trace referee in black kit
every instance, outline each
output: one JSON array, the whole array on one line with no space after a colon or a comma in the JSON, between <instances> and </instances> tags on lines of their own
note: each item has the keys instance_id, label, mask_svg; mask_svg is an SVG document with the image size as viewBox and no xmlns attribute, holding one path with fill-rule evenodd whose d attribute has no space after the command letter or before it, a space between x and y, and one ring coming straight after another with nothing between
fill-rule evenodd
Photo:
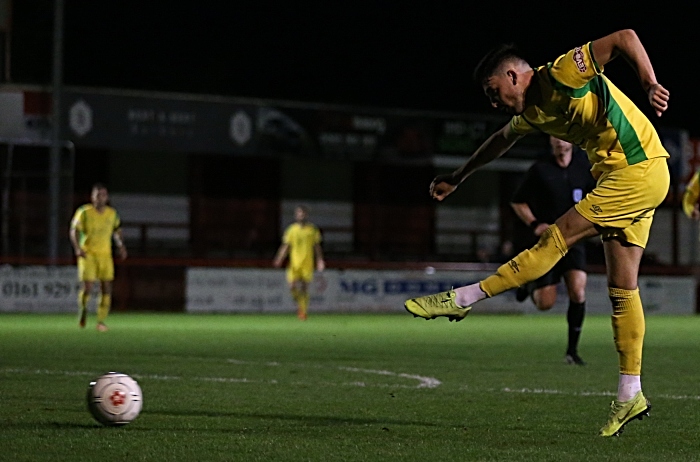
<instances>
[{"instance_id":1,"label":"referee in black kit","mask_svg":"<svg viewBox=\"0 0 700 462\"><path fill-rule=\"evenodd\" d=\"M551 155L542 156L528 170L522 182L512 197L511 205L516 214L533 231L532 242L523 243L528 247L557 219L594 188L596 183L590 171L590 164L584 152L573 148L572 144L554 137L550 137ZM567 364L586 365L578 354L577 349L585 312L585 289L587 277L585 270L586 260L585 245L582 241L570 247L568 253L547 273L535 281L517 289L516 298L521 302L529 296L539 310L549 310L555 304L557 295L557 285L563 277L569 297L569 306L567 314L568 328L568 345L565 357Z\"/></svg>"}]
</instances>

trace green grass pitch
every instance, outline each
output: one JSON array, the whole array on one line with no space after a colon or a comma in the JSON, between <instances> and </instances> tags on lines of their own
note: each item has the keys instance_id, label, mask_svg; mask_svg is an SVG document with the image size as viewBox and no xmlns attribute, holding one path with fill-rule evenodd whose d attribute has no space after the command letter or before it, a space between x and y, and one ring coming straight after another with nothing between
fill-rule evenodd
<instances>
[{"instance_id":1,"label":"green grass pitch","mask_svg":"<svg viewBox=\"0 0 700 462\"><path fill-rule=\"evenodd\" d=\"M604 422L617 385L617 360L608 316L589 316L585 321L579 354L589 363L584 367L564 365L566 322L564 316L505 316L473 314L460 323L415 319L408 315L313 314L304 323L289 315L213 315L113 313L108 320L110 332L96 332L93 314L85 330L78 329L75 315L0 314L0 460L17 461L144 461L559 461L700 461L700 355L697 351L700 317L647 317L643 385L653 407L650 418L629 423L620 438L599 438L597 432ZM127 372L139 381L144 394L143 411L134 422L119 428L101 427L86 410L85 394L90 380L107 371Z\"/></svg>"}]
</instances>

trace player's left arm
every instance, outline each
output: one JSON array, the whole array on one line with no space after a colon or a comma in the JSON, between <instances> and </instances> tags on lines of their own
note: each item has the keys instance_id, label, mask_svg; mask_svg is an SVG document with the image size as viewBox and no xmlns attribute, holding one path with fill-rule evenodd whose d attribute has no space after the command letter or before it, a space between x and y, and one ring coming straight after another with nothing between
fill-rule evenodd
<instances>
[{"instance_id":1,"label":"player's left arm","mask_svg":"<svg viewBox=\"0 0 700 462\"><path fill-rule=\"evenodd\" d=\"M595 61L602 67L619 55L623 56L635 70L639 78L643 88L646 92L650 103L659 117L667 110L670 92L658 83L652 64L646 51L635 31L630 29L620 30L592 42L592 50Z\"/></svg>"},{"instance_id":2,"label":"player's left arm","mask_svg":"<svg viewBox=\"0 0 700 462\"><path fill-rule=\"evenodd\" d=\"M325 262L323 253L322 248L320 243L316 243L315 245L314 243L314 249L316 260L316 267L317 271L323 271L325 268Z\"/></svg>"},{"instance_id":3,"label":"player's left arm","mask_svg":"<svg viewBox=\"0 0 700 462\"><path fill-rule=\"evenodd\" d=\"M121 259L123 260L127 258L128 253L125 245L123 239L122 232L121 228L116 228L113 233L113 240L118 252Z\"/></svg>"}]
</instances>

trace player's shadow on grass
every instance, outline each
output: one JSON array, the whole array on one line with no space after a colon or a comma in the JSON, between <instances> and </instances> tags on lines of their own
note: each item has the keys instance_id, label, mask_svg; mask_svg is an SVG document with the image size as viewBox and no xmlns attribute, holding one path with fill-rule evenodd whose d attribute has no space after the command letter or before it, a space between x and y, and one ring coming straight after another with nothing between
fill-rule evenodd
<instances>
[{"instance_id":1,"label":"player's shadow on grass","mask_svg":"<svg viewBox=\"0 0 700 462\"><path fill-rule=\"evenodd\" d=\"M242 413L230 413L210 411L149 411L143 413L158 416L187 417L213 417L250 418L268 420L295 421L306 422L311 424L323 426L344 425L390 424L396 425L435 427L444 426L431 422L427 422L373 418L333 417L335 416L317 416L278 414Z\"/></svg>"}]
</instances>

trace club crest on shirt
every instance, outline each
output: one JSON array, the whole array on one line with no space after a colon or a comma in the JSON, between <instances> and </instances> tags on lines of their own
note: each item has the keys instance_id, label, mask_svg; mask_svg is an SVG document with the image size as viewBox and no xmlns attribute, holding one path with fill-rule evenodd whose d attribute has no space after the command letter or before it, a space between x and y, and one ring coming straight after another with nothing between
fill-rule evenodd
<instances>
[{"instance_id":1,"label":"club crest on shirt","mask_svg":"<svg viewBox=\"0 0 700 462\"><path fill-rule=\"evenodd\" d=\"M576 65L580 72L584 73L587 69L587 67L584 61L584 54L582 50L582 47L575 47L573 55L573 59Z\"/></svg>"}]
</instances>

